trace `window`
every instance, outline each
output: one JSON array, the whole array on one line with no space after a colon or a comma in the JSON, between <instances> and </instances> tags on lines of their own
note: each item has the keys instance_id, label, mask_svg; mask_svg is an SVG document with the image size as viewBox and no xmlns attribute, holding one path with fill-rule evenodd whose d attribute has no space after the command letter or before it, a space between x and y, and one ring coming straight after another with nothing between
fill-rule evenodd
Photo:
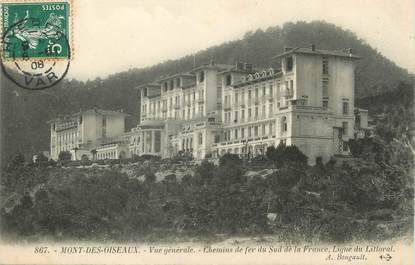
<instances>
[{"instance_id":1,"label":"window","mask_svg":"<svg viewBox=\"0 0 415 265\"><path fill-rule=\"evenodd\" d=\"M235 111L234 114L234 122L237 123L238 121L238 111Z\"/></svg>"},{"instance_id":2,"label":"window","mask_svg":"<svg viewBox=\"0 0 415 265\"><path fill-rule=\"evenodd\" d=\"M266 127L264 123L262 126L262 135L266 135Z\"/></svg>"},{"instance_id":3,"label":"window","mask_svg":"<svg viewBox=\"0 0 415 265\"><path fill-rule=\"evenodd\" d=\"M234 135L235 139L238 139L238 129L235 129L234 131Z\"/></svg>"},{"instance_id":4,"label":"window","mask_svg":"<svg viewBox=\"0 0 415 265\"><path fill-rule=\"evenodd\" d=\"M285 64L286 72L288 72L292 71L293 67L293 57L289 56L291 57L287 57L285 60Z\"/></svg>"},{"instance_id":5,"label":"window","mask_svg":"<svg viewBox=\"0 0 415 265\"><path fill-rule=\"evenodd\" d=\"M271 134L271 136L274 132L274 124L275 123L271 122L269 124L269 134Z\"/></svg>"},{"instance_id":6,"label":"window","mask_svg":"<svg viewBox=\"0 0 415 265\"><path fill-rule=\"evenodd\" d=\"M342 122L342 130L344 135L348 135L348 122Z\"/></svg>"},{"instance_id":7,"label":"window","mask_svg":"<svg viewBox=\"0 0 415 265\"><path fill-rule=\"evenodd\" d=\"M220 141L220 135L215 135L214 137L214 141L215 143L219 143Z\"/></svg>"},{"instance_id":8,"label":"window","mask_svg":"<svg viewBox=\"0 0 415 265\"><path fill-rule=\"evenodd\" d=\"M258 111L259 113L258 108L259 107L255 107L255 119L259 118L258 117Z\"/></svg>"},{"instance_id":9,"label":"window","mask_svg":"<svg viewBox=\"0 0 415 265\"><path fill-rule=\"evenodd\" d=\"M355 123L357 128L361 128L361 115L356 115L355 118Z\"/></svg>"},{"instance_id":10,"label":"window","mask_svg":"<svg viewBox=\"0 0 415 265\"><path fill-rule=\"evenodd\" d=\"M254 129L254 136L257 137L258 135L258 126L255 126Z\"/></svg>"},{"instance_id":11,"label":"window","mask_svg":"<svg viewBox=\"0 0 415 265\"><path fill-rule=\"evenodd\" d=\"M348 151L348 146L346 141L343 141L343 145L341 146L343 146L343 150L344 152Z\"/></svg>"},{"instance_id":12,"label":"window","mask_svg":"<svg viewBox=\"0 0 415 265\"><path fill-rule=\"evenodd\" d=\"M239 98L238 100L239 95L236 91L234 101L237 105Z\"/></svg>"},{"instance_id":13,"label":"window","mask_svg":"<svg viewBox=\"0 0 415 265\"><path fill-rule=\"evenodd\" d=\"M248 109L248 118L249 122L252 116L252 109Z\"/></svg>"},{"instance_id":14,"label":"window","mask_svg":"<svg viewBox=\"0 0 415 265\"><path fill-rule=\"evenodd\" d=\"M262 95L265 96L266 94L266 87L264 83L262 90Z\"/></svg>"},{"instance_id":15,"label":"window","mask_svg":"<svg viewBox=\"0 0 415 265\"><path fill-rule=\"evenodd\" d=\"M324 78L322 82L322 89L323 97L328 97L329 95L328 90L329 82L328 78Z\"/></svg>"},{"instance_id":16,"label":"window","mask_svg":"<svg viewBox=\"0 0 415 265\"><path fill-rule=\"evenodd\" d=\"M252 135L252 127L248 127L248 137L250 138Z\"/></svg>"},{"instance_id":17,"label":"window","mask_svg":"<svg viewBox=\"0 0 415 265\"><path fill-rule=\"evenodd\" d=\"M262 107L262 118L265 118L266 116L266 107L264 104Z\"/></svg>"},{"instance_id":18,"label":"window","mask_svg":"<svg viewBox=\"0 0 415 265\"><path fill-rule=\"evenodd\" d=\"M204 80L204 71L201 71L199 74L199 82L203 82Z\"/></svg>"},{"instance_id":19,"label":"window","mask_svg":"<svg viewBox=\"0 0 415 265\"><path fill-rule=\"evenodd\" d=\"M269 115L267 116L272 117L273 111L273 104L269 104Z\"/></svg>"},{"instance_id":20,"label":"window","mask_svg":"<svg viewBox=\"0 0 415 265\"><path fill-rule=\"evenodd\" d=\"M245 129L243 128L241 128L241 138L245 138Z\"/></svg>"},{"instance_id":21,"label":"window","mask_svg":"<svg viewBox=\"0 0 415 265\"><path fill-rule=\"evenodd\" d=\"M198 144L201 145L203 144L203 135L204 134L200 133L198 135Z\"/></svg>"},{"instance_id":22,"label":"window","mask_svg":"<svg viewBox=\"0 0 415 265\"><path fill-rule=\"evenodd\" d=\"M343 102L343 114L348 114L349 112L349 106L348 102Z\"/></svg>"},{"instance_id":23,"label":"window","mask_svg":"<svg viewBox=\"0 0 415 265\"><path fill-rule=\"evenodd\" d=\"M323 75L327 75L329 74L328 61L328 57L323 57L322 65L322 69Z\"/></svg>"},{"instance_id":24,"label":"window","mask_svg":"<svg viewBox=\"0 0 415 265\"><path fill-rule=\"evenodd\" d=\"M271 83L269 86L269 92L271 93L269 93L272 98L273 96L273 86Z\"/></svg>"},{"instance_id":25,"label":"window","mask_svg":"<svg viewBox=\"0 0 415 265\"><path fill-rule=\"evenodd\" d=\"M155 152L157 153L161 151L161 132L159 131L155 131L154 138L155 136L154 142L155 148Z\"/></svg>"},{"instance_id":26,"label":"window","mask_svg":"<svg viewBox=\"0 0 415 265\"><path fill-rule=\"evenodd\" d=\"M323 100L323 108L328 108L328 100Z\"/></svg>"},{"instance_id":27,"label":"window","mask_svg":"<svg viewBox=\"0 0 415 265\"><path fill-rule=\"evenodd\" d=\"M232 82L232 77L229 73L227 76L226 74L226 86L230 86Z\"/></svg>"},{"instance_id":28,"label":"window","mask_svg":"<svg viewBox=\"0 0 415 265\"><path fill-rule=\"evenodd\" d=\"M287 119L284 115L284 117L282 117L281 122L281 126L282 132L287 132L288 127L287 124Z\"/></svg>"},{"instance_id":29,"label":"window","mask_svg":"<svg viewBox=\"0 0 415 265\"><path fill-rule=\"evenodd\" d=\"M170 83L170 90L173 90L174 86L174 80L171 80Z\"/></svg>"},{"instance_id":30,"label":"window","mask_svg":"<svg viewBox=\"0 0 415 265\"><path fill-rule=\"evenodd\" d=\"M241 121L244 122L245 116L245 111L243 108L241 111Z\"/></svg>"},{"instance_id":31,"label":"window","mask_svg":"<svg viewBox=\"0 0 415 265\"><path fill-rule=\"evenodd\" d=\"M181 80L182 79L178 78L176 80L176 86L179 87L181 86Z\"/></svg>"}]
</instances>

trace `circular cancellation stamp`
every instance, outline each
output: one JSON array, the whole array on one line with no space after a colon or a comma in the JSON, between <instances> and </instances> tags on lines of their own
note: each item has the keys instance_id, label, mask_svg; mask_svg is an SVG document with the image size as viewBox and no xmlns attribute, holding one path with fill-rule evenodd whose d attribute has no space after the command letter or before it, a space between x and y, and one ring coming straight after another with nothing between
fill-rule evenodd
<instances>
[{"instance_id":1,"label":"circular cancellation stamp","mask_svg":"<svg viewBox=\"0 0 415 265\"><path fill-rule=\"evenodd\" d=\"M13 3L1 3L1 28L2 32L1 59L1 65L4 75L17 85L25 89L36 90L44 89L55 85L64 78L69 69L71 57L71 47L70 42L71 36L71 8L70 1L56 1L52 2L48 1L39 2L35 1L14 1Z\"/></svg>"}]
</instances>

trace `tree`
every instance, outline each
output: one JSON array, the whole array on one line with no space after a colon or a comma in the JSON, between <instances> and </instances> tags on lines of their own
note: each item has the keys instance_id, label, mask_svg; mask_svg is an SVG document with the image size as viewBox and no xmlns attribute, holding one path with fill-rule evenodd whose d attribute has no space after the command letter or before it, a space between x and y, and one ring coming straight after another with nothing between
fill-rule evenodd
<instances>
[{"instance_id":1,"label":"tree","mask_svg":"<svg viewBox=\"0 0 415 265\"><path fill-rule=\"evenodd\" d=\"M24 166L25 160L25 159L24 155L19 153L20 154L16 154L10 161L8 165L9 170L10 169L15 169Z\"/></svg>"},{"instance_id":2,"label":"tree","mask_svg":"<svg viewBox=\"0 0 415 265\"><path fill-rule=\"evenodd\" d=\"M147 173L146 175L145 173L145 178L144 183L149 184L150 184L150 185L155 183L156 181L156 175L155 177L154 173Z\"/></svg>"},{"instance_id":3,"label":"tree","mask_svg":"<svg viewBox=\"0 0 415 265\"><path fill-rule=\"evenodd\" d=\"M240 165L242 164L242 160L240 159L238 155L234 154L226 153L219 159L219 164L220 166L231 165L231 164L236 165Z\"/></svg>"},{"instance_id":4,"label":"tree","mask_svg":"<svg viewBox=\"0 0 415 265\"><path fill-rule=\"evenodd\" d=\"M36 162L47 162L48 160L48 158L41 152L37 154L37 157Z\"/></svg>"},{"instance_id":5,"label":"tree","mask_svg":"<svg viewBox=\"0 0 415 265\"><path fill-rule=\"evenodd\" d=\"M67 161L71 160L72 155L71 154L69 151L61 151L58 156L58 160L61 161Z\"/></svg>"},{"instance_id":6,"label":"tree","mask_svg":"<svg viewBox=\"0 0 415 265\"><path fill-rule=\"evenodd\" d=\"M286 165L306 165L307 161L307 156L306 156L294 145L286 146L285 144L281 143L276 148L272 146L267 148L266 154L267 158L271 160L277 165L280 167Z\"/></svg>"}]
</instances>

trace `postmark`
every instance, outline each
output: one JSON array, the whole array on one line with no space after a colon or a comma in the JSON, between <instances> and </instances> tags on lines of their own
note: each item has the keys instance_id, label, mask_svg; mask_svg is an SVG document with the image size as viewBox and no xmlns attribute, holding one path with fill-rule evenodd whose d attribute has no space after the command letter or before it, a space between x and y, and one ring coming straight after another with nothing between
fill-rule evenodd
<instances>
[{"instance_id":1,"label":"postmark","mask_svg":"<svg viewBox=\"0 0 415 265\"><path fill-rule=\"evenodd\" d=\"M2 31L1 65L4 74L17 85L23 88L33 90L44 89L55 85L64 78L69 69L71 57L71 31L70 27L71 13L71 8L70 1L63 1L51 2L48 1L44 2L19 2L5 3L1 4L2 23L1 27Z\"/></svg>"}]
</instances>

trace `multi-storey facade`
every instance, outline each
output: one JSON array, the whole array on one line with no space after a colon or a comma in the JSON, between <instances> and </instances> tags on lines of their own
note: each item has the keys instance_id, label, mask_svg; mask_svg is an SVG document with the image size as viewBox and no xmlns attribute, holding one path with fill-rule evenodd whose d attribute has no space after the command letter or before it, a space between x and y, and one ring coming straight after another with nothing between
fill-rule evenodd
<instances>
[{"instance_id":1,"label":"multi-storey facade","mask_svg":"<svg viewBox=\"0 0 415 265\"><path fill-rule=\"evenodd\" d=\"M103 145L118 142L119 137L124 133L125 127L125 118L127 114L120 112L95 109L90 109L92 110L81 111L75 114L55 119L48 122L50 125L50 155L51 159L57 160L61 151L68 151L72 153L72 160L80 159L82 155L86 155L90 160L94 154L90 151L98 148Z\"/></svg>"},{"instance_id":2,"label":"multi-storey facade","mask_svg":"<svg viewBox=\"0 0 415 265\"><path fill-rule=\"evenodd\" d=\"M281 54L273 58L281 64L281 70L267 69L255 72L250 64L237 63L235 66L210 63L176 75L161 79L153 83L139 86L141 93L141 113L140 124L132 132L130 147L130 154L149 154L169 157L179 154L189 154L198 159L210 156L216 157L228 152L246 156L262 155L268 146L282 143L298 146L300 150L308 156L310 165L319 161L327 161L333 154L348 154L347 142L354 134L354 60L360 58L349 51L335 51L317 50L314 46L310 48L288 48Z\"/></svg>"}]
</instances>

